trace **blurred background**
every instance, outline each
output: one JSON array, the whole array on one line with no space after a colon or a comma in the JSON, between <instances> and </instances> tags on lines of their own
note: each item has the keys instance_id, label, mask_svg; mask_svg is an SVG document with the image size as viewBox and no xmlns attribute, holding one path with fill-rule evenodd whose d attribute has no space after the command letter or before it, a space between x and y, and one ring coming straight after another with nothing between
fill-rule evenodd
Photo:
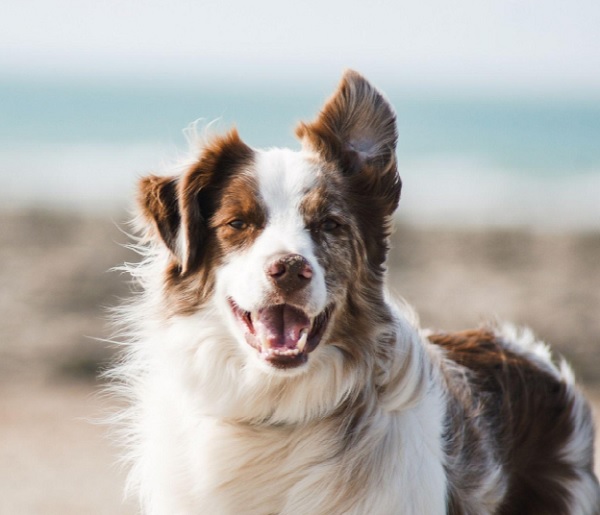
<instances>
[{"instance_id":1,"label":"blurred background","mask_svg":"<svg viewBox=\"0 0 600 515\"><path fill-rule=\"evenodd\" d=\"M535 0L315 1L287 4L273 0L204 2L171 1L4 0L0 22L0 514L134 514L133 504L122 502L123 473L104 427L93 422L115 409L115 401L99 394L98 373L113 359L114 347L101 341L111 336L105 310L128 294L127 278L109 269L137 257L124 248L136 178L150 172L160 173L188 149L183 129L199 119L225 129L235 125L250 146L298 146L292 131L298 120L313 118L345 68L356 68L387 94L397 111L400 136L398 154L404 184L390 261L391 288L417 308L424 326L448 329L472 327L492 318L526 324L568 358L596 405L600 399L600 32L600 4L595 0Z\"/></svg>"}]
</instances>

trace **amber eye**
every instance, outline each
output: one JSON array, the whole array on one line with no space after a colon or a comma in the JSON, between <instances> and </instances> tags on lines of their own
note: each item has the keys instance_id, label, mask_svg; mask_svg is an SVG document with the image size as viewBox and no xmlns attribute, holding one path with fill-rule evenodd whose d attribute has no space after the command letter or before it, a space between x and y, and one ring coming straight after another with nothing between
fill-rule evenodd
<instances>
[{"instance_id":1,"label":"amber eye","mask_svg":"<svg viewBox=\"0 0 600 515\"><path fill-rule=\"evenodd\" d=\"M326 231L324 232L329 232L333 231L339 227L340 225L336 220L330 219L325 219L321 224L321 230Z\"/></svg>"},{"instance_id":2,"label":"amber eye","mask_svg":"<svg viewBox=\"0 0 600 515\"><path fill-rule=\"evenodd\" d=\"M242 220L238 219L235 219L228 223L229 226L237 230L243 230L247 228L248 224Z\"/></svg>"}]
</instances>

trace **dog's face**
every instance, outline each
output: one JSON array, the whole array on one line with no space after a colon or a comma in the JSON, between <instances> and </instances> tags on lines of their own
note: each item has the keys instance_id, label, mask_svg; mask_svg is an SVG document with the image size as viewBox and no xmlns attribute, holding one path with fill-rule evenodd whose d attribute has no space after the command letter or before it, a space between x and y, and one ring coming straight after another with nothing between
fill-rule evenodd
<instances>
[{"instance_id":1,"label":"dog's face","mask_svg":"<svg viewBox=\"0 0 600 515\"><path fill-rule=\"evenodd\" d=\"M327 331L333 308L343 297L349 281L349 270L353 262L354 247L351 235L355 232L352 219L344 215L344 203L335 186L338 182L324 178L324 164L309 154L280 150L255 152L246 170L241 170L222 191L219 204L210 222L223 253L221 265L217 268L215 280L217 301L227 301L235 334L252 348L263 361L277 368L295 368L305 363Z\"/></svg>"},{"instance_id":2,"label":"dog's face","mask_svg":"<svg viewBox=\"0 0 600 515\"><path fill-rule=\"evenodd\" d=\"M390 216L395 209L401 192L395 159L396 132L394 115L387 101L363 78L354 72L348 72L314 124L300 124L297 133L304 147L300 152L278 149L264 151L248 148L234 131L207 144L197 161L180 177L147 177L141 181L140 203L152 237L162 242L171 253L165 276L166 301L171 314L190 314L212 302L249 358L270 370L302 370L317 347L334 343L358 312L381 300L383 264L386 258ZM344 330L336 321L345 317ZM341 349L351 355L353 349Z\"/></svg>"}]
</instances>

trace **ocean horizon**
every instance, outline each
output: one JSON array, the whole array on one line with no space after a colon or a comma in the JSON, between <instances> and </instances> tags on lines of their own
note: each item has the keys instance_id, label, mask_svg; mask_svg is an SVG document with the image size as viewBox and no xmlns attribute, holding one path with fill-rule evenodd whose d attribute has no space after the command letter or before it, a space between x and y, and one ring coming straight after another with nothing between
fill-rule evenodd
<instances>
[{"instance_id":1,"label":"ocean horizon","mask_svg":"<svg viewBox=\"0 0 600 515\"><path fill-rule=\"evenodd\" d=\"M244 89L242 84L204 85L171 85L100 83L56 79L51 81L0 78L0 200L4 208L79 209L98 213L112 211L131 204L137 178L148 173L167 173L170 166L189 152L184 130L195 122L198 128L210 123L213 133L236 127L247 144L260 148L279 146L300 147L293 133L297 121L313 119L330 90L318 87L286 88L278 84ZM519 226L545 229L600 230L600 102L578 98L545 98L446 94L389 89L385 92L397 111L399 136L398 157L403 189L399 218L407 222L434 225L497 226Z\"/></svg>"}]
</instances>

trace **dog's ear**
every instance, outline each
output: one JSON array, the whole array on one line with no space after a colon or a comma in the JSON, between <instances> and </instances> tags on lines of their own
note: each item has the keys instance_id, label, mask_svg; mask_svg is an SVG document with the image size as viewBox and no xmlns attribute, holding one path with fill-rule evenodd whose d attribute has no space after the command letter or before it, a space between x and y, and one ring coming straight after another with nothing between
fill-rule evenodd
<instances>
[{"instance_id":1,"label":"dog's ear","mask_svg":"<svg viewBox=\"0 0 600 515\"><path fill-rule=\"evenodd\" d=\"M227 135L214 138L204 147L198 160L189 167L181 177L159 177L151 175L140 181L138 201L145 219L150 223L152 236L158 236L170 251L178 263L180 274L195 270L202 262L206 241L209 236L208 222L216 207L216 197L222 185L240 166L251 161L254 152L240 139L236 130L232 130Z\"/></svg>"},{"instance_id":2,"label":"dog's ear","mask_svg":"<svg viewBox=\"0 0 600 515\"><path fill-rule=\"evenodd\" d=\"M177 240L180 226L180 215L178 205L178 198L177 189L179 180L175 177L163 177L151 175L140 179L138 187L138 195L137 200L143 217L150 225L150 235L161 239L174 256L178 258Z\"/></svg>"},{"instance_id":3,"label":"dog's ear","mask_svg":"<svg viewBox=\"0 0 600 515\"><path fill-rule=\"evenodd\" d=\"M316 120L310 124L302 123L298 126L296 133L306 148L317 152L327 161L335 162L344 175L355 178L381 201L385 202L385 214L391 214L397 206L400 194L401 182L397 172L395 151L397 140L396 119L392 107L379 91L357 72L348 69L343 76L338 88L324 106Z\"/></svg>"}]
</instances>

